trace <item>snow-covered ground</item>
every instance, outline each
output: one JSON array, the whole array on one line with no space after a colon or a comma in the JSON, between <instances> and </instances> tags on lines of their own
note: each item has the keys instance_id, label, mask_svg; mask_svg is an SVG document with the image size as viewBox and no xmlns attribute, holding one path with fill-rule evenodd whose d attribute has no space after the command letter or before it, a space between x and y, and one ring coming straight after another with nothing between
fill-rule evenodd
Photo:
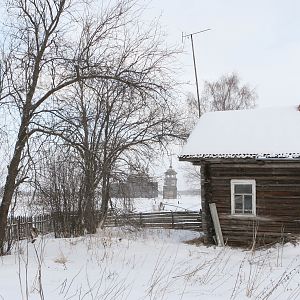
<instances>
[{"instance_id":1,"label":"snow-covered ground","mask_svg":"<svg viewBox=\"0 0 300 300\"><path fill-rule=\"evenodd\" d=\"M34 244L23 241L14 249L11 255L0 257L0 299L10 300L21 299L74 299L129 300L152 299L163 300L218 299L300 299L300 246L286 245L278 245L271 248L258 251L247 251L239 249L198 246L183 243L183 241L198 237L200 233L185 231L159 230L145 230L137 231L121 229L106 229L95 235L69 239L56 239L49 237L39 238Z\"/></svg>"},{"instance_id":2,"label":"snow-covered ground","mask_svg":"<svg viewBox=\"0 0 300 300\"><path fill-rule=\"evenodd\" d=\"M177 199L163 199L161 195L157 198L135 198L130 200L130 209L136 212L151 212L163 210L164 211L199 211L201 207L201 199L200 195L179 195ZM118 207L122 207L123 199L113 199L113 201Z\"/></svg>"},{"instance_id":3,"label":"snow-covered ground","mask_svg":"<svg viewBox=\"0 0 300 300\"><path fill-rule=\"evenodd\" d=\"M163 199L161 195L156 198L134 198L130 199L130 200L129 209L135 212L152 212L161 210L168 211L199 211L201 207L201 199L200 195L178 195L178 199ZM31 216L38 215L44 213L43 207L38 205L32 205L30 199L23 197L24 198L19 198L17 204L14 208L14 216L26 216L24 215ZM113 198L112 201L119 209L125 209L123 204L124 200L120 199Z\"/></svg>"}]
</instances>

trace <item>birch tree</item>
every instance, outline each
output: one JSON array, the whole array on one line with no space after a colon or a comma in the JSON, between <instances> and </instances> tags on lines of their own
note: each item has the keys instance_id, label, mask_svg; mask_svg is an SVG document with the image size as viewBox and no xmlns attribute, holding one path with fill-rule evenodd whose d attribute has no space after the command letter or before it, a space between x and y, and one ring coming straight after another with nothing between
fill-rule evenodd
<instances>
[{"instance_id":1,"label":"birch tree","mask_svg":"<svg viewBox=\"0 0 300 300\"><path fill-rule=\"evenodd\" d=\"M255 89L250 87L248 84L242 84L239 75L236 73L232 73L223 75L218 79L214 81L205 81L203 89L200 100L203 113L213 111L240 110L254 108L256 104L257 96ZM187 97L188 111L193 115L197 115L197 101L193 94L189 93Z\"/></svg>"}]
</instances>

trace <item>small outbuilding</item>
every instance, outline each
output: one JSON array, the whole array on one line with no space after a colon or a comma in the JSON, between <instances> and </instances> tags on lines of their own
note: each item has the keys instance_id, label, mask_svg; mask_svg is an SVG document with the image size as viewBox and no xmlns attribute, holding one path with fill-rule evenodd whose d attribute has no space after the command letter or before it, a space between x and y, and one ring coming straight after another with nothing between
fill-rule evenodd
<instances>
[{"instance_id":1,"label":"small outbuilding","mask_svg":"<svg viewBox=\"0 0 300 300\"><path fill-rule=\"evenodd\" d=\"M214 228L209 207L209 203L215 203L225 244L241 246L259 244L267 244L291 239L300 234L300 115L299 106L289 107L268 108L237 111L212 112L203 115L190 136L179 159L201 166L201 187L202 225L207 242L213 242Z\"/></svg>"}]
</instances>

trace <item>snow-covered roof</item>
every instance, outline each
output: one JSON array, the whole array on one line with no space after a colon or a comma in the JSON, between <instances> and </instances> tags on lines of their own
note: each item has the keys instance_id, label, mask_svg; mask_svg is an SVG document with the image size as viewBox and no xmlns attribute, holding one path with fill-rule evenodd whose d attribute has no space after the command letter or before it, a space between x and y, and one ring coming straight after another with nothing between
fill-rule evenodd
<instances>
[{"instance_id":1,"label":"snow-covered roof","mask_svg":"<svg viewBox=\"0 0 300 300\"><path fill-rule=\"evenodd\" d=\"M280 107L253 109L249 110L229 111L213 112L204 114L199 120L187 141L180 156L181 159L202 158L300 158L300 112L297 105L288 107Z\"/></svg>"}]
</instances>

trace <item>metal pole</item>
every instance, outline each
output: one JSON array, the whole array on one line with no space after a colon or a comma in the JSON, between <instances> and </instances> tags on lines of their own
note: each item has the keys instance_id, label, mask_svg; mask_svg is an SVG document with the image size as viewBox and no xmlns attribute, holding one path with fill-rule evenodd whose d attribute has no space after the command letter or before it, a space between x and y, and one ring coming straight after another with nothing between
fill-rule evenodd
<instances>
[{"instance_id":1,"label":"metal pole","mask_svg":"<svg viewBox=\"0 0 300 300\"><path fill-rule=\"evenodd\" d=\"M198 107L199 119L201 115L200 96L199 93L199 88L197 74L196 63L194 49L193 36L191 33L190 38L191 38L192 50L193 57L194 69L196 85L197 97L198 103Z\"/></svg>"},{"instance_id":2,"label":"metal pole","mask_svg":"<svg viewBox=\"0 0 300 300\"><path fill-rule=\"evenodd\" d=\"M196 85L197 96L198 106L198 111L199 117L200 119L201 113L200 96L199 91L199 87L197 73L196 62L194 49L193 36L194 34L203 33L203 32L211 30L212 29L207 29L197 32L185 35L182 35L182 38L186 37L190 37L191 39L192 49L193 59L194 69Z\"/></svg>"}]
</instances>

